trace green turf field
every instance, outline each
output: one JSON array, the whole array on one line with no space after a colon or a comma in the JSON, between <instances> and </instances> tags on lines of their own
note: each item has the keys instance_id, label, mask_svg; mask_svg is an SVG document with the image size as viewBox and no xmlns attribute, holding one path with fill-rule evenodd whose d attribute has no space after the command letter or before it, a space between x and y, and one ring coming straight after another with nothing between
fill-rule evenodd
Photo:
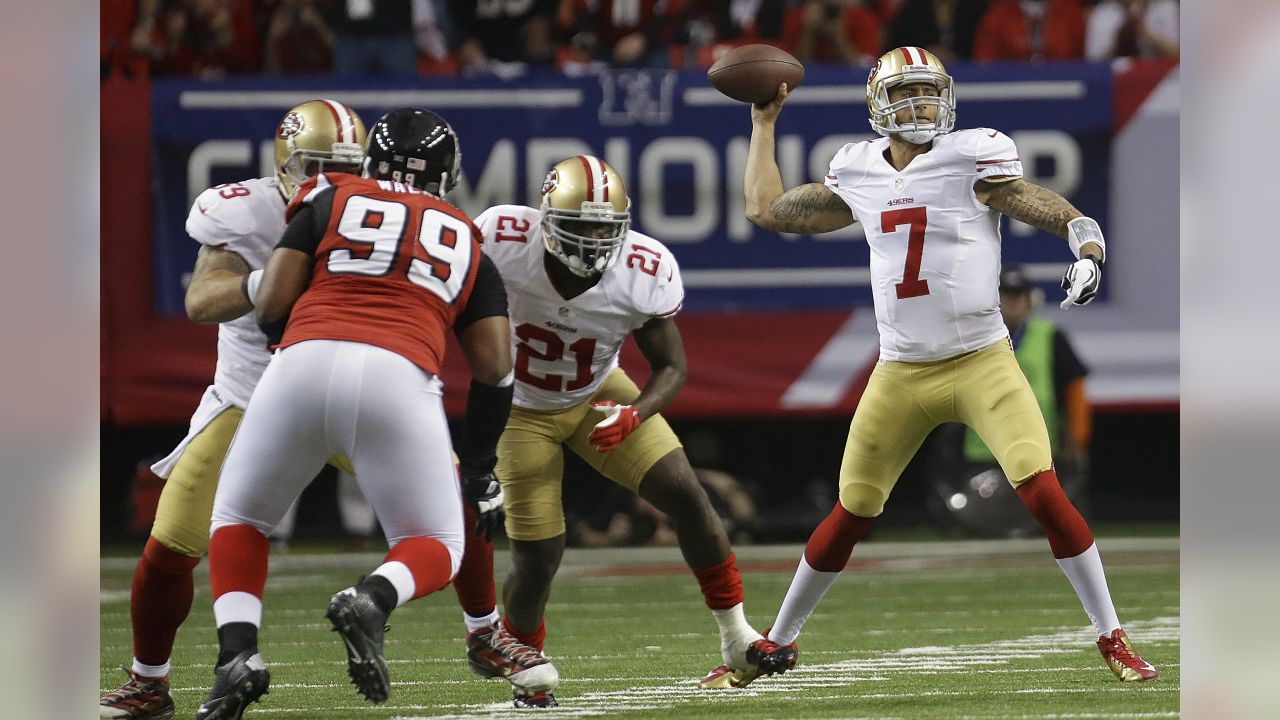
<instances>
[{"instance_id":1,"label":"green turf field","mask_svg":"<svg viewBox=\"0 0 1280 720\"><path fill-rule=\"evenodd\" d=\"M784 676L763 679L742 690L700 691L695 680L720 662L716 626L675 549L569 550L549 605L547 647L563 678L556 710L514 710L506 682L475 677L464 662L462 617L451 588L407 606L393 614L387 647L393 686L391 700L380 708L363 702L346 680L344 651L323 616L329 595L379 564L378 554L273 554L260 649L272 672L272 692L245 715L266 718L386 718L528 716L555 717L730 718L1163 718L1179 716L1179 611L1177 538L1101 538L1099 543L1119 613L1140 653L1163 672L1158 681L1123 685L1102 665L1087 619L1043 541L865 542L808 624L799 641L801 665ZM208 690L217 649L206 576L201 567L193 613L179 634L172 677L179 718L190 718ZM128 589L134 558L105 558L102 563L101 684L104 692L118 686L130 656ZM759 629L771 623L800 553L798 546L739 547L737 552L746 587L748 617ZM506 553L498 553L499 579L505 570Z\"/></svg>"}]
</instances>

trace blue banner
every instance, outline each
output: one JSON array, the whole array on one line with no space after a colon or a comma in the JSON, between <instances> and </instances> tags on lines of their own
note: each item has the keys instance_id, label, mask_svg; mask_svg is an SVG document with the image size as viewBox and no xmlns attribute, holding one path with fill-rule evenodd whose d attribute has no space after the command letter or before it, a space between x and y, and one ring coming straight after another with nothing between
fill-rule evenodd
<instances>
[{"instance_id":1,"label":"blue banner","mask_svg":"<svg viewBox=\"0 0 1280 720\"><path fill-rule=\"evenodd\" d=\"M462 183L449 198L473 216L494 203L536 204L543 175L552 163L579 152L603 156L627 182L635 227L671 246L685 274L689 310L792 310L845 308L871 302L866 275L868 249L858 227L817 236L782 236L755 228L744 218L742 184L750 127L748 106L727 99L709 86L703 73L619 69L600 76L576 78L536 73L510 81L479 79L353 80L345 78L268 78L222 82L156 81L153 87L156 303L161 314L182 314L183 277L193 268L197 245L184 234L184 221L194 197L207 186L274 173L272 135L282 115L292 106L315 97L330 97L351 104L369 124L386 111L406 106L428 107L448 119L460 134L463 162ZM1017 144L1028 178L1056 190L1107 228L1112 110L1111 71L1107 65L1054 64L1035 66L955 66L958 128L991 127L1009 134ZM778 159L786 186L822 181L831 157L843 144L872 137L865 104L865 69L813 67L788 101L777 126ZM1032 277L1050 285L1071 258L1062 240L1005 219L1004 260L1028 264Z\"/></svg>"}]
</instances>

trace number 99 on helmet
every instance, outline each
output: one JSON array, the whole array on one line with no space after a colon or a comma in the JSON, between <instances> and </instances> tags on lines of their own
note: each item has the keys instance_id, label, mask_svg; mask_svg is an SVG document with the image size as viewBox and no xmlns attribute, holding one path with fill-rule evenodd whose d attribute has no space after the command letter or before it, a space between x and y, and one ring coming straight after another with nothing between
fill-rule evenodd
<instances>
[{"instance_id":1,"label":"number 99 on helmet","mask_svg":"<svg viewBox=\"0 0 1280 720\"><path fill-rule=\"evenodd\" d=\"M629 203L621 177L602 159L592 156L581 155L562 160L549 170L542 187L541 212L544 244L547 250L577 276L592 277L600 275L616 261L630 224Z\"/></svg>"}]
</instances>

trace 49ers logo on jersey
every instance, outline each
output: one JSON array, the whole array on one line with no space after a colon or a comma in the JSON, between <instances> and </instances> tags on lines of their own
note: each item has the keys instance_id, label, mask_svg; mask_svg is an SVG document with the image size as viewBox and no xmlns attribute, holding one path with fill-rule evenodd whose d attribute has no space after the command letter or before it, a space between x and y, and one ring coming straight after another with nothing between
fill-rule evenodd
<instances>
[{"instance_id":1,"label":"49ers logo on jersey","mask_svg":"<svg viewBox=\"0 0 1280 720\"><path fill-rule=\"evenodd\" d=\"M548 173L541 187L541 194L546 195L555 189L558 185L559 178L558 175L558 171L556 168L552 168Z\"/></svg>"},{"instance_id":2,"label":"49ers logo on jersey","mask_svg":"<svg viewBox=\"0 0 1280 720\"><path fill-rule=\"evenodd\" d=\"M289 112L282 120L279 127L278 134L281 139L288 139L301 132L305 126L305 120L303 114L296 112Z\"/></svg>"}]
</instances>

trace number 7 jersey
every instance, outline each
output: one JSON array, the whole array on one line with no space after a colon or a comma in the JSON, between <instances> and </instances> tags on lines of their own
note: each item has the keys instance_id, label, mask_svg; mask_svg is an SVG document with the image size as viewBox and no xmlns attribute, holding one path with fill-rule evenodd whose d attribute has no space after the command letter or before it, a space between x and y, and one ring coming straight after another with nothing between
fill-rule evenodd
<instances>
[{"instance_id":1,"label":"number 7 jersey","mask_svg":"<svg viewBox=\"0 0 1280 720\"><path fill-rule=\"evenodd\" d=\"M635 231L629 231L617 258L594 287L571 299L564 299L553 285L544 266L544 246L540 214L535 208L503 204L489 209L475 219L482 236L481 250L497 265L507 291L516 384L513 405L542 412L569 408L590 398L617 365L620 348L628 335L654 317L673 317L682 307L683 289L679 268L671 252L658 241Z\"/></svg>"},{"instance_id":2,"label":"number 7 jersey","mask_svg":"<svg viewBox=\"0 0 1280 720\"><path fill-rule=\"evenodd\" d=\"M1011 138L990 129L972 129L936 136L931 149L913 159L903 171L897 171L886 157L890 143L887 138L846 145L833 157L825 184L845 201L864 228L871 250L870 266L882 361L923 362L947 358L988 346L1008 335L999 310L998 281L1001 259L999 213L979 202L973 189L977 180L1008 181L1022 176L1022 166Z\"/></svg>"}]
</instances>

